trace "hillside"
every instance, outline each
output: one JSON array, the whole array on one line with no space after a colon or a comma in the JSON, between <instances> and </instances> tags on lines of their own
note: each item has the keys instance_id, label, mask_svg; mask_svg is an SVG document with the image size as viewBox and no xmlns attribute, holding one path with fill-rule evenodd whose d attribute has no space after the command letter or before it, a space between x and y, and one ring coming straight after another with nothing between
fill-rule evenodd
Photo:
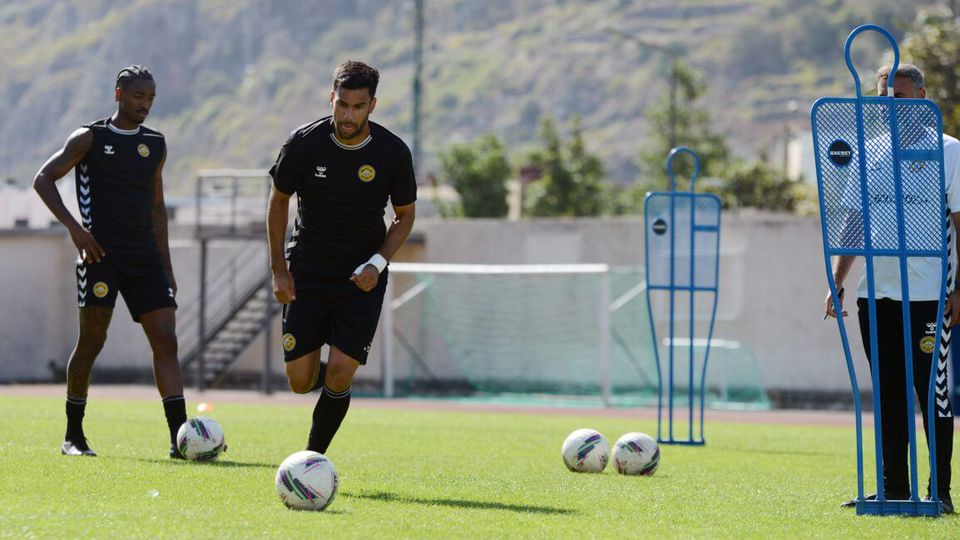
<instances>
[{"instance_id":1,"label":"hillside","mask_svg":"<svg viewBox=\"0 0 960 540\"><path fill-rule=\"evenodd\" d=\"M900 36L919 8L892 0L878 0L865 7L852 1L826 0L546 1L426 0L424 164L420 175L436 170L436 153L450 144L490 131L504 138L517 158L534 143L539 119L552 115L565 127L572 115L582 115L591 150L603 156L611 180L626 182L635 178L633 162L645 133L644 108L667 90L667 62L658 54L621 41L606 28L615 27L649 42L684 46L685 62L705 72L711 88L704 104L714 115L717 131L727 134L737 154L750 155L769 147L787 120L802 127L810 102L822 94L850 91L849 77L840 55L844 36L858 23L882 23ZM158 79L158 99L148 124L166 133L169 140L168 185L174 192L189 193L193 171L205 167L267 167L287 134L296 126L325 113L330 75L335 64L349 58L365 60L382 70L379 105L374 117L410 142L412 55L412 2L375 0L136 0L120 3L104 0L31 0L0 2L0 175L25 182L78 124L112 113L112 86L117 69L129 63L149 65ZM864 39L871 63L878 59L879 41ZM785 102L797 99L800 111L790 116Z\"/></svg>"}]
</instances>

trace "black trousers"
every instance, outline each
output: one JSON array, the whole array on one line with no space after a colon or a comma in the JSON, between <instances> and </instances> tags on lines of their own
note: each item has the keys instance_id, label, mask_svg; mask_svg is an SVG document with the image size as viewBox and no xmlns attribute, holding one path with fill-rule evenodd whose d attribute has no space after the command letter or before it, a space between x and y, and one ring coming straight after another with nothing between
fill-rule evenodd
<instances>
[{"instance_id":1,"label":"black trousers","mask_svg":"<svg viewBox=\"0 0 960 540\"><path fill-rule=\"evenodd\" d=\"M908 430L907 397L903 329L902 302L888 299L877 299L876 306L881 413L883 469L885 492L887 499L907 499L910 491L908 457L909 434ZM919 401L922 414L924 431L929 442L928 410L928 394L931 365L941 345L934 342L938 302L934 301L910 302L911 333L910 337L913 362L914 391ZM952 457L954 425L952 415L941 416L943 408L935 402L935 419L938 492L941 496L949 495L951 478L950 462ZM868 361L873 369L871 357L868 304L865 298L858 300L858 312L861 334ZM942 396L936 395L934 399L947 400L946 410L950 411L949 392L944 392ZM926 460L927 453L918 448L918 461ZM946 376L945 370L936 376Z\"/></svg>"}]
</instances>

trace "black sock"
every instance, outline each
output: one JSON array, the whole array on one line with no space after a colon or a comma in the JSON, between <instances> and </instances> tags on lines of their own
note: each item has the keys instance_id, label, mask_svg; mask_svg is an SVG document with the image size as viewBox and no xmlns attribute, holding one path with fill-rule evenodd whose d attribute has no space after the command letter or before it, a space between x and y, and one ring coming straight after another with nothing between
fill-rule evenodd
<instances>
[{"instance_id":1,"label":"black sock","mask_svg":"<svg viewBox=\"0 0 960 540\"><path fill-rule=\"evenodd\" d=\"M327 363L321 362L317 379L314 384L310 391L314 391L323 388L325 381L325 376L327 369Z\"/></svg>"},{"instance_id":2,"label":"black sock","mask_svg":"<svg viewBox=\"0 0 960 540\"><path fill-rule=\"evenodd\" d=\"M73 397L68 394L66 398L66 405L67 427L65 435L65 440L73 442L77 442L84 437L82 426L82 421L85 413L86 397L79 398Z\"/></svg>"},{"instance_id":3,"label":"black sock","mask_svg":"<svg viewBox=\"0 0 960 540\"><path fill-rule=\"evenodd\" d=\"M333 392L323 386L313 413L313 419L308 441L307 450L325 453L345 416L349 407L350 399L350 387L340 392Z\"/></svg>"},{"instance_id":4,"label":"black sock","mask_svg":"<svg viewBox=\"0 0 960 540\"><path fill-rule=\"evenodd\" d=\"M181 426L187 419L184 395L174 395L166 397L162 400L169 431L171 444L175 444L177 432Z\"/></svg>"}]
</instances>

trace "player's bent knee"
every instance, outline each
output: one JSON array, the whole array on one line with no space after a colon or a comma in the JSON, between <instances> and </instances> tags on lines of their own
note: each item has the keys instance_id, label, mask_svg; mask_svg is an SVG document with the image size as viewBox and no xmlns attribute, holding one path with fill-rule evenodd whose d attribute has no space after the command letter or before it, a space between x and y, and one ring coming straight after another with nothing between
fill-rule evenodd
<instances>
[{"instance_id":1,"label":"player's bent knee","mask_svg":"<svg viewBox=\"0 0 960 540\"><path fill-rule=\"evenodd\" d=\"M301 394L310 392L314 385L317 371L320 361L319 348L298 358L286 362L285 367L285 371L290 389L296 393Z\"/></svg>"},{"instance_id":2,"label":"player's bent knee","mask_svg":"<svg viewBox=\"0 0 960 540\"><path fill-rule=\"evenodd\" d=\"M325 386L329 389L335 392L341 392L351 386L354 373L352 370L328 370L325 380Z\"/></svg>"},{"instance_id":3,"label":"player's bent knee","mask_svg":"<svg viewBox=\"0 0 960 540\"><path fill-rule=\"evenodd\" d=\"M313 386L313 382L303 378L297 378L288 376L288 383L291 390L295 393L300 394L304 394L309 393Z\"/></svg>"}]
</instances>

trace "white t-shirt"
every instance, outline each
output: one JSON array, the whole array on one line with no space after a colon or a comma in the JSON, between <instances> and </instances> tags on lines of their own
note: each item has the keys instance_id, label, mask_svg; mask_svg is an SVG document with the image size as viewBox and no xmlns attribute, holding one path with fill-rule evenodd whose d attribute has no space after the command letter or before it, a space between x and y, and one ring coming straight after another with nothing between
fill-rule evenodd
<instances>
[{"instance_id":1,"label":"white t-shirt","mask_svg":"<svg viewBox=\"0 0 960 540\"><path fill-rule=\"evenodd\" d=\"M910 301L923 301L938 300L943 293L941 258L907 257L907 266ZM945 134L943 138L945 187L947 207L952 214L960 211L960 140ZM905 211L905 229L913 235L938 235L942 233L943 220L917 219L917 215L929 216L931 211L939 214L939 201L909 193L908 187L904 194L907 204L928 206L918 212ZM899 257L873 257L875 297L902 300ZM892 223L895 230L896 214L893 192L887 193L892 187L879 188L873 185L870 190L870 202L872 230L875 245L879 234L877 230L879 223ZM860 208L860 192L859 182L849 182L844 198L850 208ZM865 269L858 285L858 298L868 298ZM949 251L951 268L956 268L956 251L951 244ZM874 170L881 167L890 167L887 163L868 163L867 168ZM889 139L881 143L874 141L867 144L889 146ZM929 139L923 147L931 147ZM928 137L935 137L935 132L931 131ZM875 149L874 154L886 154ZM955 239L955 231L950 236L951 240ZM901 174L910 174L908 168ZM887 229L888 237L891 229Z\"/></svg>"}]
</instances>

